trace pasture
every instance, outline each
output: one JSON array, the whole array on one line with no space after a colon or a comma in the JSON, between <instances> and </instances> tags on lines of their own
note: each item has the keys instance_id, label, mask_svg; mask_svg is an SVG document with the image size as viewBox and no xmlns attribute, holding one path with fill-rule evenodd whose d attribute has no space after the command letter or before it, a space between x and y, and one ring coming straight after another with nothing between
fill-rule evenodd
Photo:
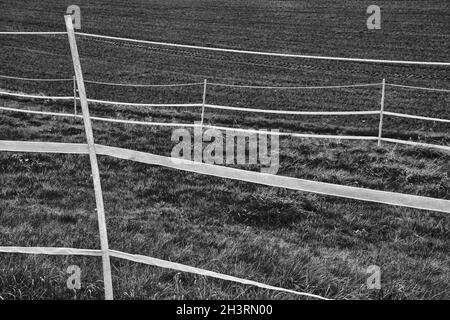
<instances>
[{"instance_id":1,"label":"pasture","mask_svg":"<svg viewBox=\"0 0 450 320\"><path fill-rule=\"evenodd\" d=\"M334 299L448 299L450 290L449 246L450 218L445 214L292 191L211 177L99 156L110 248L151 256ZM178 43L268 51L367 58L430 61L449 61L449 10L446 1L381 1L383 29L370 33L365 25L367 1L189 1L131 1L124 6L122 1L80 1L83 32ZM261 57L105 41L77 37L85 79L110 82L156 84L198 82L204 81L234 84L289 86L333 85L386 82L418 86L450 89L449 68L414 66L401 66ZM0 157L0 245L100 248L88 156L15 153L1 152ZM383 143L380 148L373 142L316 140L280 137L280 166L279 175L450 200L450 154L443 151ZM0 254L0 299L102 299L103 289L100 259L91 257L58 257ZM293 295L112 259L115 298L125 299L295 299ZM380 101L380 87L315 90L267 90L210 86L207 93L207 102L240 107L309 111L378 110ZM0 74L34 78L72 78L73 68L66 36L1 36ZM311 133L358 135L378 135L378 116L271 116L213 110L205 114L205 123ZM81 120L3 112L0 118L0 139L84 143L86 138ZM93 122L95 142L168 156L173 146L169 128ZM68 3L23 1L2 4L0 31L64 31L63 15ZM88 98L151 103L202 102L202 86L183 88L126 88L87 83ZM450 94L387 86L385 110L449 119ZM386 117L382 136L449 146L449 124ZM191 123L200 119L200 110L121 107L90 104L91 115L138 120ZM0 79L0 88L12 91L53 95L72 95L72 83L45 83ZM0 106L37 110L73 112L73 103L8 98L0 96ZM82 269L82 289L75 293L66 289L66 268L75 263ZM382 290L367 290L365 268L374 264L380 266ZM254 166L239 166L248 170L259 170Z\"/></svg>"}]
</instances>

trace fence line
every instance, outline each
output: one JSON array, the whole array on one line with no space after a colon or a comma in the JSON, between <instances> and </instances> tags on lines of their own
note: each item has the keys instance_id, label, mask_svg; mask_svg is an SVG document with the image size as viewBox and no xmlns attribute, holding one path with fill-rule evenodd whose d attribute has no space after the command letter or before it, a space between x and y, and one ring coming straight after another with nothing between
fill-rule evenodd
<instances>
[{"instance_id":1,"label":"fence line","mask_svg":"<svg viewBox=\"0 0 450 320\"><path fill-rule=\"evenodd\" d=\"M282 132L283 133L272 131L236 128L208 125L203 125L183 123L174 123L152 122L144 121L126 120L106 118L91 116L91 120L117 123L154 126L179 127L201 127L222 130L250 133L255 133L271 135L288 136L303 138L312 138L346 140L366 140L371 141L379 139L374 136L353 136L331 135L324 135L306 134ZM82 118L82 116L73 114L49 112L30 110L19 109L6 107L0 107L0 110L15 112L35 114L77 118ZM386 138L381 138L381 141L431 148L436 148L447 151L450 151L450 147L439 145L394 139Z\"/></svg>"},{"instance_id":2,"label":"fence line","mask_svg":"<svg viewBox=\"0 0 450 320\"><path fill-rule=\"evenodd\" d=\"M307 134L295 133L283 132L262 130L250 129L237 128L227 127L212 125L203 125L203 127L213 129L230 131L248 133L264 134L268 135L285 136L289 136L301 138L313 138L326 139L349 140L377 140L377 137L373 136L355 136L333 135Z\"/></svg>"},{"instance_id":3,"label":"fence line","mask_svg":"<svg viewBox=\"0 0 450 320\"><path fill-rule=\"evenodd\" d=\"M102 251L97 249L86 249L70 248L48 247L10 247L0 246L0 252L7 253L35 254L58 255L72 255L95 256L102 256Z\"/></svg>"},{"instance_id":4,"label":"fence line","mask_svg":"<svg viewBox=\"0 0 450 320\"><path fill-rule=\"evenodd\" d=\"M3 91L0 90L0 95L13 96L18 97L31 98L36 99L55 100L72 100L75 98L68 96L45 96L33 94L28 94L18 93Z\"/></svg>"},{"instance_id":5,"label":"fence line","mask_svg":"<svg viewBox=\"0 0 450 320\"><path fill-rule=\"evenodd\" d=\"M446 146L431 144L424 143L418 142L401 140L397 139L387 138L381 138L382 142L383 141L394 143L403 144L407 145L423 147L430 148L436 148L444 150L450 152L450 146Z\"/></svg>"},{"instance_id":6,"label":"fence line","mask_svg":"<svg viewBox=\"0 0 450 320\"><path fill-rule=\"evenodd\" d=\"M72 81L72 79L64 78L53 79L51 78L33 78L17 77L2 75L0 75L0 79L1 78L9 79L26 81L43 82L59 82Z\"/></svg>"},{"instance_id":7,"label":"fence line","mask_svg":"<svg viewBox=\"0 0 450 320\"><path fill-rule=\"evenodd\" d=\"M132 84L118 83L104 82L96 81L86 80L83 82L87 83L104 85L113 86L134 87L178 87L195 86L199 86L204 84L202 83L184 83L164 84Z\"/></svg>"},{"instance_id":8,"label":"fence line","mask_svg":"<svg viewBox=\"0 0 450 320\"><path fill-rule=\"evenodd\" d=\"M353 84L345 85L315 86L274 86L252 85L241 85L212 82L208 82L208 86L230 87L237 88L260 89L284 89L288 90L313 89L330 89L349 88L368 87L381 86L382 83ZM162 84L142 84L106 82L90 80L84 80L85 83L113 86L136 87L172 87L195 86L199 86L205 84L202 82L184 83ZM72 81L72 79L66 78L35 78L17 77L4 75L0 75L0 78L28 81L55 82L59 82ZM450 89L445 89L405 85L389 83L385 83L386 86L433 91L450 93Z\"/></svg>"},{"instance_id":9,"label":"fence line","mask_svg":"<svg viewBox=\"0 0 450 320\"><path fill-rule=\"evenodd\" d=\"M416 61L398 60L376 59L352 58L340 57L322 56L295 54L271 52L252 51L250 50L232 49L180 44L134 39L128 38L85 33L80 32L76 32L77 35L88 37L107 39L130 42L173 47L180 48L194 49L210 51L244 54L267 56L285 57L309 59L352 62L367 63L392 64L411 65L443 66L450 66L450 62L430 62ZM54 35L67 34L67 32L0 32L0 35Z\"/></svg>"},{"instance_id":10,"label":"fence line","mask_svg":"<svg viewBox=\"0 0 450 320\"><path fill-rule=\"evenodd\" d=\"M379 139L378 137L372 136L353 136L331 135L306 134L283 132L239 128L235 128L203 124L176 123L154 122L116 119L91 116L90 119L98 121L140 125L159 126L174 127L200 127L248 133L253 133L284 136L290 136L300 138L313 138L326 139L349 140L366 140L370 141ZM0 107L0 110L15 112L35 114L77 118L82 118L82 115L31 110L5 107ZM433 148L437 148L446 151L450 151L450 147L440 145L415 142L402 140L381 138L380 141L384 141L388 142ZM409 115L399 114L393 113L393 116L404 116L409 117ZM424 120L435 120L432 118L427 118ZM390 111L383 114L391 115ZM377 110L375 114L380 114ZM443 121L448 122L448 120L444 120Z\"/></svg>"},{"instance_id":11,"label":"fence line","mask_svg":"<svg viewBox=\"0 0 450 320\"><path fill-rule=\"evenodd\" d=\"M382 84L380 83L356 84L346 85L342 85L320 86L266 86L244 85L226 84L220 83L207 83L211 86L228 87L240 88L257 89L285 89L290 90L290 89L294 90L299 89L330 89L349 88L368 87L379 86Z\"/></svg>"},{"instance_id":12,"label":"fence line","mask_svg":"<svg viewBox=\"0 0 450 320\"><path fill-rule=\"evenodd\" d=\"M353 136L331 135L325 135L305 134L282 132L259 130L237 128L225 127L209 125L205 125L178 123L145 122L144 121L126 120L106 118L91 116L90 119L100 121L121 123L130 124L175 127L202 127L221 130L226 130L239 132L256 133L272 135L287 136L306 138L338 139L351 140L375 140L377 137L363 136ZM25 113L46 115L67 117L82 118L82 116L73 114L61 113L27 110L5 107L0 107L0 110Z\"/></svg>"},{"instance_id":13,"label":"fence line","mask_svg":"<svg viewBox=\"0 0 450 320\"><path fill-rule=\"evenodd\" d=\"M205 104L205 108L228 110L232 110L239 111L260 113L275 114L298 115L368 115L379 114L381 111L322 111L291 111L285 110L263 109L245 108L239 107L221 106L219 105Z\"/></svg>"},{"instance_id":14,"label":"fence line","mask_svg":"<svg viewBox=\"0 0 450 320\"><path fill-rule=\"evenodd\" d=\"M134 103L120 102L92 99L87 99L88 102L103 104L129 106L152 107L202 107L215 109L234 110L239 111L254 112L272 114L304 115L369 115L380 114L380 110L368 111L292 111L268 109L260 109L236 107L215 105L211 104L196 103L178 104L161 104L139 103ZM50 100L74 100L74 97L66 96L47 96L28 94L9 92L0 90L0 95L37 99ZM383 111L384 114L399 117L409 118L432 121L449 123L450 120L446 119L426 117L394 112ZM19 111L21 109L8 108L10 109ZM75 100L79 100L78 96Z\"/></svg>"},{"instance_id":15,"label":"fence line","mask_svg":"<svg viewBox=\"0 0 450 320\"><path fill-rule=\"evenodd\" d=\"M315 86L268 86L246 85L241 85L218 83L210 82L207 84L211 86L232 87L238 88L261 89L331 89L348 88L367 87L378 86L382 83L355 84L345 85ZM163 84L143 84L123 83L107 82L88 80L84 80L85 83L113 86L134 87L174 87L195 86L199 86L204 84L204 82L183 83ZM58 79L38 78L31 78L15 77L3 75L0 75L0 78L13 79L17 80L30 81L46 81L50 82L63 81L70 81L73 79L62 78Z\"/></svg>"},{"instance_id":16,"label":"fence line","mask_svg":"<svg viewBox=\"0 0 450 320\"><path fill-rule=\"evenodd\" d=\"M305 192L311 192L329 196L334 196L357 200L379 203L437 212L450 213L450 200L426 197L393 192L369 189L315 181L275 175L245 170L169 157L127 149L95 144L96 154L120 159L166 167L194 173L247 182L255 183L267 186L283 188ZM39 152L88 154L87 144L46 142L11 141L0 140L0 151L23 152ZM384 137L384 141L393 140Z\"/></svg>"},{"instance_id":17,"label":"fence line","mask_svg":"<svg viewBox=\"0 0 450 320\"><path fill-rule=\"evenodd\" d=\"M426 87L414 86L403 85L388 83L386 83L387 86L396 87L407 88L411 89L424 90L442 92L446 92L450 93L450 90L446 89L430 88Z\"/></svg>"},{"instance_id":18,"label":"fence line","mask_svg":"<svg viewBox=\"0 0 450 320\"><path fill-rule=\"evenodd\" d=\"M174 103L170 104L161 104L141 103L134 103L120 102L103 100L91 99L86 100L89 102L101 104L115 105L128 106L149 107L189 107L187 108L194 107L202 107L202 103L196 103L178 104Z\"/></svg>"},{"instance_id":19,"label":"fence line","mask_svg":"<svg viewBox=\"0 0 450 320\"><path fill-rule=\"evenodd\" d=\"M0 35L67 35L67 32L34 32L16 31L7 31L9 32L2 31L4 32L0 32Z\"/></svg>"},{"instance_id":20,"label":"fence line","mask_svg":"<svg viewBox=\"0 0 450 320\"><path fill-rule=\"evenodd\" d=\"M176 103L170 104L162 104L140 103L136 103L120 102L103 100L93 99L87 99L88 103L89 102L100 104L115 105L127 106L148 107L201 107L202 105L201 103L197 103L177 104ZM0 95L13 96L18 97L38 99L51 100L74 100L74 98L70 96L45 96L33 94L26 94L9 92L0 90ZM75 100L81 100L78 96Z\"/></svg>"},{"instance_id":21,"label":"fence line","mask_svg":"<svg viewBox=\"0 0 450 320\"><path fill-rule=\"evenodd\" d=\"M258 287L265 289L318 299L325 300L330 300L322 296L283 288L265 284L260 282L250 280L224 274L186 265L151 257L141 255L125 253L117 250L108 250L110 256L134 262L158 267L162 268L175 270L214 278ZM52 247L4 247L0 246L0 252L5 253L35 254L56 255L72 255L95 256L102 257L102 250L88 249L64 248Z\"/></svg>"},{"instance_id":22,"label":"fence line","mask_svg":"<svg viewBox=\"0 0 450 320\"><path fill-rule=\"evenodd\" d=\"M427 117L421 116L411 115L407 114L399 113L384 111L385 116L386 115L389 115L397 117L408 118L424 120L431 121L441 122L450 123L450 120L444 119Z\"/></svg>"},{"instance_id":23,"label":"fence line","mask_svg":"<svg viewBox=\"0 0 450 320\"><path fill-rule=\"evenodd\" d=\"M429 62L413 61L395 60L373 59L352 58L324 56L306 55L270 52L266 52L246 50L221 48L179 44L163 42L140 40L121 37L108 36L78 32L76 34L81 36L106 39L129 42L172 47L202 50L220 52L243 54L266 56L287 57L293 58L312 59L320 60L341 61L351 62L368 63L393 64L412 65L442 66L450 66L450 62Z\"/></svg>"},{"instance_id":24,"label":"fence line","mask_svg":"<svg viewBox=\"0 0 450 320\"><path fill-rule=\"evenodd\" d=\"M70 117L81 118L83 117L80 115L65 113L50 112L46 111L41 111L25 109L21 109L6 107L0 107L0 110L8 111L13 112L24 113L35 114L53 116L66 117Z\"/></svg>"},{"instance_id":25,"label":"fence line","mask_svg":"<svg viewBox=\"0 0 450 320\"><path fill-rule=\"evenodd\" d=\"M169 269L201 275L234 282L259 287L265 289L281 292L284 292L307 297L324 300L331 300L318 295L291 290L265 284L250 280L227 275L202 269L164 260L146 256L126 253L113 250L110 250L111 256L124 259L135 262L159 267Z\"/></svg>"},{"instance_id":26,"label":"fence line","mask_svg":"<svg viewBox=\"0 0 450 320\"><path fill-rule=\"evenodd\" d=\"M144 125L157 126L180 127L196 127L200 125L185 123L179 123L157 122L144 121L128 120L118 119L98 117L94 116L90 116L90 119L98 121L120 123L129 124ZM20 109L5 107L0 107L0 110L23 113L36 114L52 116L69 117L81 119L83 118L82 115L71 114L65 113L61 113L41 111L34 110Z\"/></svg>"},{"instance_id":27,"label":"fence line","mask_svg":"<svg viewBox=\"0 0 450 320\"><path fill-rule=\"evenodd\" d=\"M175 87L194 86L201 85L204 83L185 83L163 84L139 84L119 83L105 82L88 80L84 80L85 83L105 85L113 86L136 87ZM49 78L33 78L17 77L2 75L0 75L0 79L1 78L26 81L43 82L62 82L71 81L74 79L64 78L59 78L55 79Z\"/></svg>"}]
</instances>

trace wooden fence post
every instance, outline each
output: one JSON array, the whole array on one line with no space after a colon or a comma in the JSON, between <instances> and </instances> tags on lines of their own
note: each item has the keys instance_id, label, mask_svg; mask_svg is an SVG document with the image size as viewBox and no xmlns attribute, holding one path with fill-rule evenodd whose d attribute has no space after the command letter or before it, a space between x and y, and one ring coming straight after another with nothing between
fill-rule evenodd
<instances>
[{"instance_id":1,"label":"wooden fence post","mask_svg":"<svg viewBox=\"0 0 450 320\"><path fill-rule=\"evenodd\" d=\"M204 116L206 100L207 83L207 79L204 79L203 97L202 107L201 120L201 127L203 131Z\"/></svg>"},{"instance_id":2,"label":"wooden fence post","mask_svg":"<svg viewBox=\"0 0 450 320\"><path fill-rule=\"evenodd\" d=\"M78 89L84 124L88 147L93 180L95 195L101 247L102 253L103 274L104 278L105 296L105 300L112 300L113 298L112 282L109 249L107 234L106 223L102 193L99 170L98 165L94 141L87 100L83 77L78 51L77 47L72 19L71 15L65 15L65 22L70 45L71 52Z\"/></svg>"},{"instance_id":3,"label":"wooden fence post","mask_svg":"<svg viewBox=\"0 0 450 320\"><path fill-rule=\"evenodd\" d=\"M382 84L382 91L380 107L380 120L379 125L378 142L378 146L381 146L382 131L383 123L384 102L385 98L385 79L383 79Z\"/></svg>"},{"instance_id":4,"label":"wooden fence post","mask_svg":"<svg viewBox=\"0 0 450 320\"><path fill-rule=\"evenodd\" d=\"M73 86L74 102L74 114L77 115L77 103L76 101L77 93L76 78L77 77L73 76Z\"/></svg>"}]
</instances>

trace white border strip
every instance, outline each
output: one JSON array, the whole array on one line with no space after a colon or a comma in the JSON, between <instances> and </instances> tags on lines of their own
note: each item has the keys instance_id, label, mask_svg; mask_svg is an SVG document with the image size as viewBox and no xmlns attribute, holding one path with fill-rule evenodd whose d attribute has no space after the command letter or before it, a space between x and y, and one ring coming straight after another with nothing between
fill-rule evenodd
<instances>
[{"instance_id":1,"label":"white border strip","mask_svg":"<svg viewBox=\"0 0 450 320\"><path fill-rule=\"evenodd\" d=\"M127 38L101 35L77 32L76 34L81 36L106 39L139 43L172 47L194 49L211 51L244 54L248 54L266 56L289 57L293 58L314 59L323 60L342 61L353 62L374 63L393 64L416 65L439 66L450 66L450 62L429 62L413 61L391 60L370 59L337 57L291 54L268 52L264 52L244 50L230 49L221 48L179 44L153 41L139 40Z\"/></svg>"},{"instance_id":2,"label":"white border strip","mask_svg":"<svg viewBox=\"0 0 450 320\"><path fill-rule=\"evenodd\" d=\"M169 269L206 276L237 283L254 286L265 289L289 293L302 296L324 300L330 300L321 296L282 288L264 284L259 282L253 281L219 273L177 263L146 256L126 253L114 250L110 250L110 255L113 257L119 258L130 261L144 264L159 267L166 269Z\"/></svg>"}]
</instances>

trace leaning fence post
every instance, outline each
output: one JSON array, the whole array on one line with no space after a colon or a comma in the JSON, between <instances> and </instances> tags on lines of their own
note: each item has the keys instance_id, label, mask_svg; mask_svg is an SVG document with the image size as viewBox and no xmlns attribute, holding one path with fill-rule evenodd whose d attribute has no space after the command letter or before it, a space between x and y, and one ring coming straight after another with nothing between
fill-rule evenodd
<instances>
[{"instance_id":1,"label":"leaning fence post","mask_svg":"<svg viewBox=\"0 0 450 320\"><path fill-rule=\"evenodd\" d=\"M74 102L74 114L77 115L77 105L76 101L77 95L76 78L77 77L73 76L73 86Z\"/></svg>"},{"instance_id":2,"label":"leaning fence post","mask_svg":"<svg viewBox=\"0 0 450 320\"><path fill-rule=\"evenodd\" d=\"M201 127L203 131L204 116L206 100L207 81L207 79L204 79L203 97L201 119Z\"/></svg>"},{"instance_id":3,"label":"leaning fence post","mask_svg":"<svg viewBox=\"0 0 450 320\"><path fill-rule=\"evenodd\" d=\"M381 146L382 131L383 123L384 102L385 98L385 79L383 79L382 84L382 90L380 108L380 118L379 125L378 142L378 146Z\"/></svg>"},{"instance_id":4,"label":"leaning fence post","mask_svg":"<svg viewBox=\"0 0 450 320\"><path fill-rule=\"evenodd\" d=\"M72 19L71 15L65 15L65 21L71 52L75 73L83 118L89 153L91 167L94 187L97 210L97 214L102 254L103 274L104 278L105 296L105 300L112 300L113 298L110 258L108 242L105 216L100 177L96 153L92 128L90 118L82 71L77 47Z\"/></svg>"}]
</instances>

